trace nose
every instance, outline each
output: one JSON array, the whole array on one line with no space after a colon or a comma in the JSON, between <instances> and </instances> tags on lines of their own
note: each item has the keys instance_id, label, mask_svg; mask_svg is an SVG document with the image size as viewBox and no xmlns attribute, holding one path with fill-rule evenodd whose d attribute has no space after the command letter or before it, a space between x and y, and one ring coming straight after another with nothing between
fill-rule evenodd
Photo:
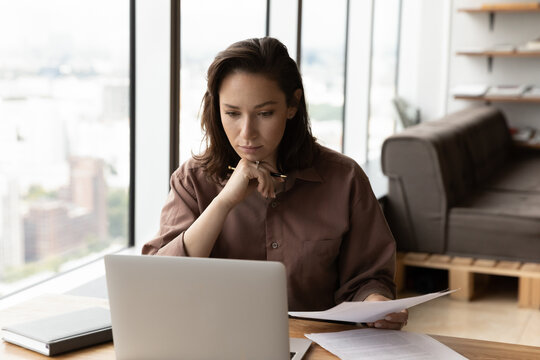
<instances>
[{"instance_id":1,"label":"nose","mask_svg":"<svg viewBox=\"0 0 540 360\"><path fill-rule=\"evenodd\" d=\"M246 115L243 119L241 125L240 134L243 139L253 139L257 137L257 130L256 121L255 117L254 117L250 115Z\"/></svg>"}]
</instances>

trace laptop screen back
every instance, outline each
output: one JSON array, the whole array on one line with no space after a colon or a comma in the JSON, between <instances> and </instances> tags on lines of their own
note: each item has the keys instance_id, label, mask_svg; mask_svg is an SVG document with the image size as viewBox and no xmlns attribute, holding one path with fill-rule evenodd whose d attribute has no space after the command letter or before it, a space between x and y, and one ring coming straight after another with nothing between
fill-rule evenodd
<instances>
[{"instance_id":1,"label":"laptop screen back","mask_svg":"<svg viewBox=\"0 0 540 360\"><path fill-rule=\"evenodd\" d=\"M289 359L289 342L285 267L280 263L274 262L179 257L106 255L105 262L115 350L118 359L254 359Z\"/></svg>"}]
</instances>

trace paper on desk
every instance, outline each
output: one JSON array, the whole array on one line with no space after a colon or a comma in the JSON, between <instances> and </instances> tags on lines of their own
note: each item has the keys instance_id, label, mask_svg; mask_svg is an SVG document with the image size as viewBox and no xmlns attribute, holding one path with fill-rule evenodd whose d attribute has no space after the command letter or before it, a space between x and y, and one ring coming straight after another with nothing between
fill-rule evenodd
<instances>
[{"instance_id":1,"label":"paper on desk","mask_svg":"<svg viewBox=\"0 0 540 360\"><path fill-rule=\"evenodd\" d=\"M403 331L393 330L369 329L359 329L339 332L328 333L305 334L306 337L317 343L343 360L355 359L376 359L380 360L391 359L438 359L442 360L461 359L466 359L465 357L427 335Z\"/></svg>"},{"instance_id":2,"label":"paper on desk","mask_svg":"<svg viewBox=\"0 0 540 360\"><path fill-rule=\"evenodd\" d=\"M290 316L296 317L336 321L342 321L358 323L363 322L372 322L383 319L385 315L403 310L428 301L457 291L457 289L447 291L437 292L419 296L387 301L344 302L334 307L324 311L289 312Z\"/></svg>"}]
</instances>

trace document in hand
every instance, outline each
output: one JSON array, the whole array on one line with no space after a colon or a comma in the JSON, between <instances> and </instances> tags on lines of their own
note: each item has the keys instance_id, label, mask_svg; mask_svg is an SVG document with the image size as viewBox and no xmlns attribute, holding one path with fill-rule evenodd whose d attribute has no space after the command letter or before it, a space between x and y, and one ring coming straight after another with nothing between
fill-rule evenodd
<instances>
[{"instance_id":1,"label":"document in hand","mask_svg":"<svg viewBox=\"0 0 540 360\"><path fill-rule=\"evenodd\" d=\"M27 322L9 326L2 328L2 338L7 341L17 345L22 346L45 355L50 356L76 349L112 340L112 332L110 314L108 309L97 307L93 307L82 310L44 318L35 321Z\"/></svg>"},{"instance_id":2,"label":"document in hand","mask_svg":"<svg viewBox=\"0 0 540 360\"><path fill-rule=\"evenodd\" d=\"M387 301L367 302L344 302L330 309L323 311L295 312L289 312L290 316L303 318L360 323L361 322L373 322L384 318L386 314L397 312L428 301L454 292L457 290L442 291L419 296Z\"/></svg>"}]
</instances>

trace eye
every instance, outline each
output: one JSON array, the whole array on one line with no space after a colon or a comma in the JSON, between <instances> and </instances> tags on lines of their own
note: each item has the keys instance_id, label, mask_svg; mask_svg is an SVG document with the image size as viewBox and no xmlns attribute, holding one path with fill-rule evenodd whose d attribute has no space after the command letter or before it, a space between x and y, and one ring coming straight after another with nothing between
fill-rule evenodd
<instances>
[{"instance_id":1,"label":"eye","mask_svg":"<svg viewBox=\"0 0 540 360\"><path fill-rule=\"evenodd\" d=\"M235 111L225 111L225 115L229 116L230 117L235 117L239 116L239 112Z\"/></svg>"},{"instance_id":2,"label":"eye","mask_svg":"<svg viewBox=\"0 0 540 360\"><path fill-rule=\"evenodd\" d=\"M260 113L259 111L259 116L264 117L271 117L274 113L274 111L261 111Z\"/></svg>"}]
</instances>

